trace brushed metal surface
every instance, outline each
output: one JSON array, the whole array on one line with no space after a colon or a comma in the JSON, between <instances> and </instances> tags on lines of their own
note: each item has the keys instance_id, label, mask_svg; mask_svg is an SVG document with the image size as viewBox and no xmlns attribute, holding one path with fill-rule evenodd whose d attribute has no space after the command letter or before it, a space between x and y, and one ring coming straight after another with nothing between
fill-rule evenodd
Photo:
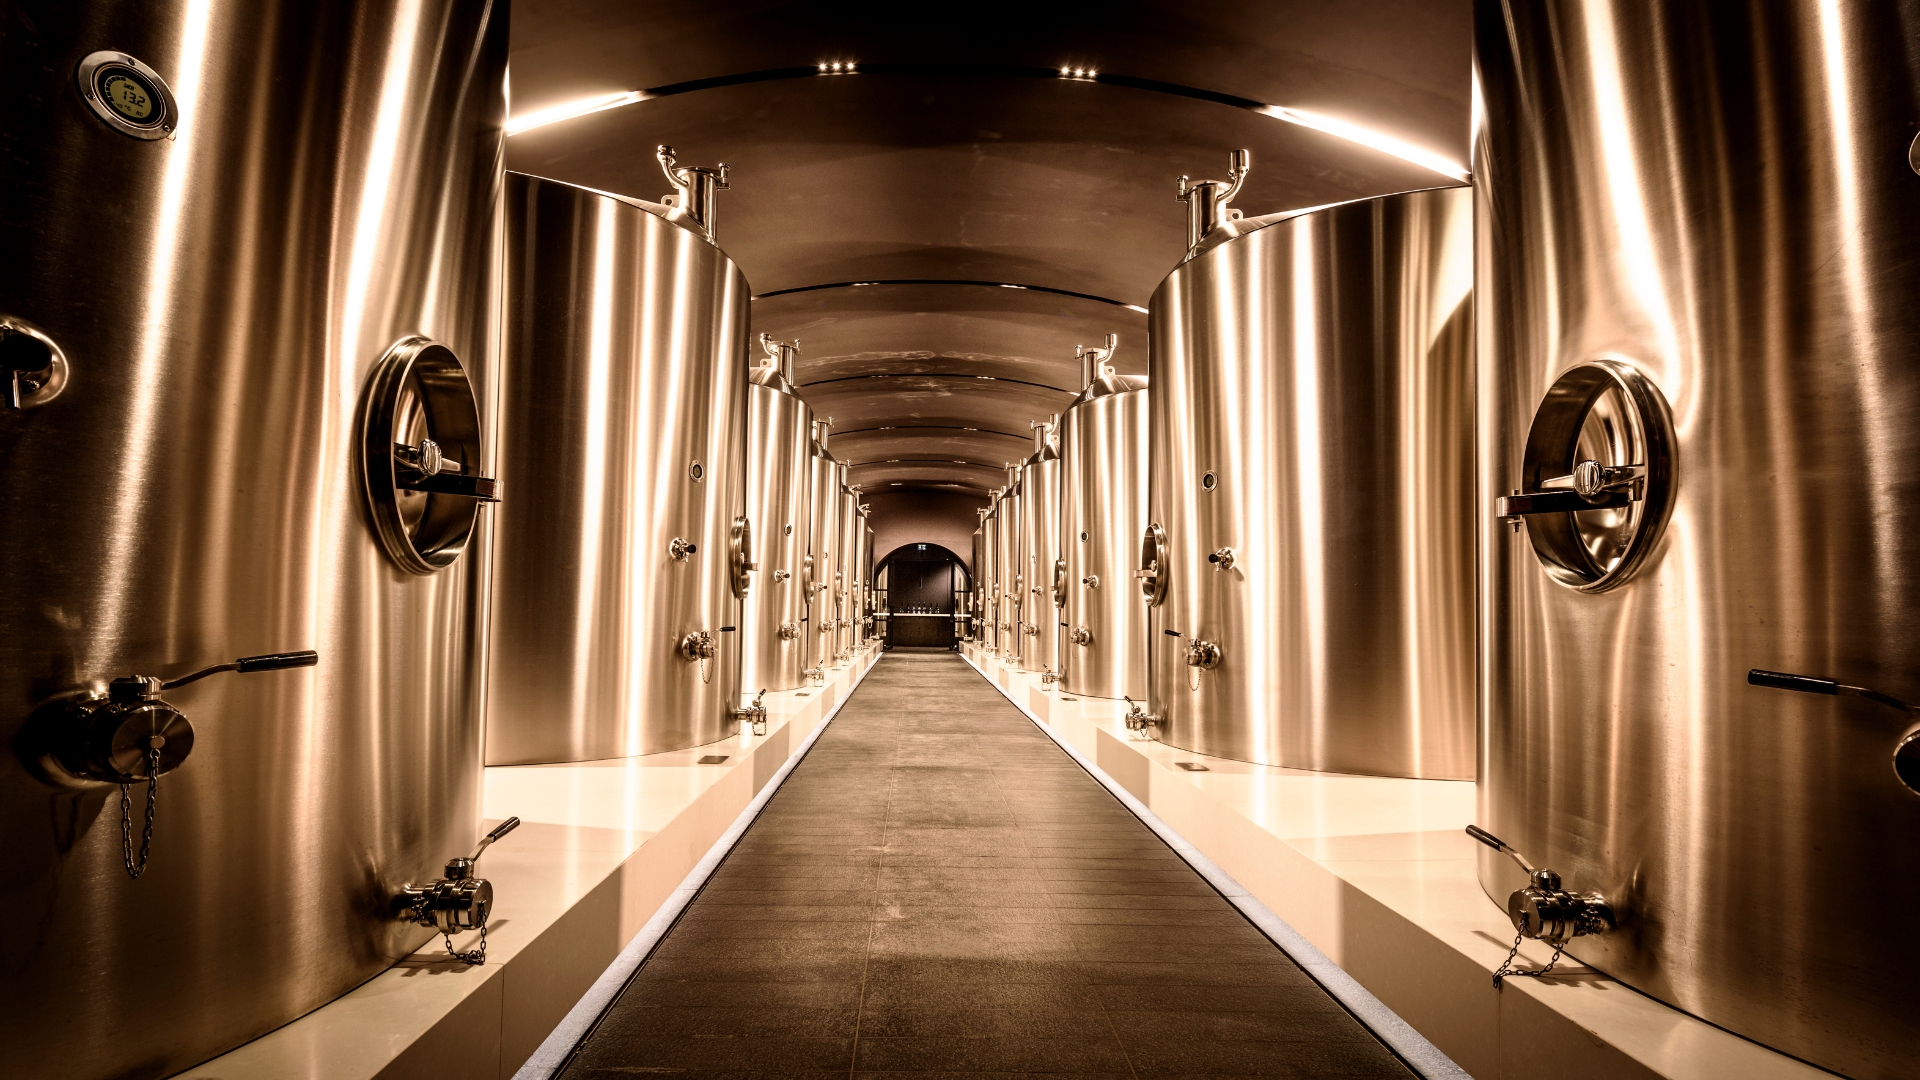
<instances>
[{"instance_id":1,"label":"brushed metal surface","mask_svg":"<svg viewBox=\"0 0 1920 1080\"><path fill-rule=\"evenodd\" d=\"M713 742L731 733L741 657L740 605L731 588L727 538L734 518L744 512L747 282L732 260L697 232L659 216L666 209L512 172L507 177L508 264L503 339L499 476L518 502L504 502L497 520L487 747L489 765L584 760L663 752ZM713 636L718 655L704 663L683 657L680 642L701 631ZM669 549L676 537L694 544L694 553L677 560Z\"/></svg>"},{"instance_id":2,"label":"brushed metal surface","mask_svg":"<svg viewBox=\"0 0 1920 1080\"><path fill-rule=\"evenodd\" d=\"M998 654L1001 640L999 627L1001 562L1000 541L1001 522L1000 505L1000 492L996 489L990 496L989 509L982 519L982 533L983 553L979 586L981 610L981 640L988 653Z\"/></svg>"},{"instance_id":3,"label":"brushed metal surface","mask_svg":"<svg viewBox=\"0 0 1920 1080\"><path fill-rule=\"evenodd\" d=\"M833 548L835 559L833 604L834 618L833 654L836 664L846 662L854 647L854 620L857 588L855 570L859 545L857 503L859 495L848 485L848 465L842 461L835 464L835 494L833 499L831 524L835 537Z\"/></svg>"},{"instance_id":4,"label":"brushed metal surface","mask_svg":"<svg viewBox=\"0 0 1920 1080\"><path fill-rule=\"evenodd\" d=\"M989 570L985 514L982 513L980 527L973 532L971 543L971 572L963 610L968 617L965 629L965 638L977 642L983 642L982 613L985 607L986 583L984 579Z\"/></svg>"},{"instance_id":5,"label":"brushed metal surface","mask_svg":"<svg viewBox=\"0 0 1920 1080\"><path fill-rule=\"evenodd\" d=\"M1061 466L1058 450L1044 421L1035 434L1041 444L1021 468L1020 499L1021 530L1018 539L1018 565L1026 583L1020 599L1019 652L1021 668L1030 671L1059 673L1059 613L1054 586L1056 559L1060 558Z\"/></svg>"},{"instance_id":6,"label":"brushed metal surface","mask_svg":"<svg viewBox=\"0 0 1920 1080\"><path fill-rule=\"evenodd\" d=\"M807 613L804 574L810 532L809 477L812 413L776 366L762 365L751 372L747 389L745 514L752 525L754 571L741 618L741 695L749 700L762 688L779 691L797 688L805 683L807 644L802 630ZM781 637L782 626L793 627L793 636Z\"/></svg>"},{"instance_id":7,"label":"brushed metal surface","mask_svg":"<svg viewBox=\"0 0 1920 1080\"><path fill-rule=\"evenodd\" d=\"M1132 576L1146 523L1149 464L1149 415L1147 381L1141 377L1112 374L1097 377L1063 416L1060 439L1062 486L1061 548L1066 562L1062 635L1085 629L1084 643L1063 635L1061 646L1062 689L1076 695L1147 701L1147 615L1145 602Z\"/></svg>"},{"instance_id":8,"label":"brushed metal surface","mask_svg":"<svg viewBox=\"0 0 1920 1080\"><path fill-rule=\"evenodd\" d=\"M999 632L999 651L1001 656L1016 668L1020 669L1022 625L1026 584L1026 575L1020 561L1019 539L1024 526L1022 501L1017 466L1008 465L1010 484L1003 490L997 509L999 520L997 564L1000 573L996 625Z\"/></svg>"},{"instance_id":9,"label":"brushed metal surface","mask_svg":"<svg viewBox=\"0 0 1920 1080\"><path fill-rule=\"evenodd\" d=\"M1151 695L1165 742L1197 752L1277 766L1427 778L1472 778L1475 765L1472 457L1471 200L1465 188L1394 195L1276 219L1202 252L1169 275L1151 303L1149 519L1168 532L1167 598L1148 615ZM1189 667L1185 647L1199 640L1219 646L1218 667ZM1220 549L1232 549L1231 570L1208 562Z\"/></svg>"},{"instance_id":10,"label":"brushed metal surface","mask_svg":"<svg viewBox=\"0 0 1920 1080\"><path fill-rule=\"evenodd\" d=\"M507 5L369 1L312 5L12 3L0 29L0 312L42 327L67 353L72 377L57 400L0 416L0 734L11 750L22 722L41 701L134 674L170 677L242 655L314 648L316 668L215 677L166 693L198 729L192 757L161 780L150 866L137 881L124 872L115 790L55 791L27 774L12 752L0 759L0 1072L19 1077L138 1078L169 1076L316 1008L426 943L432 932L393 921L387 901L407 881L430 878L478 837L485 537L444 571L411 575L384 554L363 508L358 410L372 368L395 342L418 333L458 356L487 419L492 418ZM129 52L169 81L181 112L175 138L137 141L101 123L73 89L75 64L101 48Z\"/></svg>"},{"instance_id":11,"label":"brushed metal surface","mask_svg":"<svg viewBox=\"0 0 1920 1080\"><path fill-rule=\"evenodd\" d=\"M1554 1L1477 6L1477 36L1486 112L1477 147L1480 380L1483 720L1479 823L1579 890L1600 890L1615 907L1619 929L1577 942L1572 953L1615 978L1740 1034L1852 1077L1920 1077L1920 1016L1910 987L1920 951L1912 934L1886 931L1869 912L1920 908L1920 799L1900 784L1890 758L1913 718L1859 698L1798 695L1746 685L1749 668L1815 675L1920 699L1920 506L1909 497L1908 464L1919 451L1920 179L1904 161L1920 99L1915 4L1621 3ZM1606 592L1580 592L1553 581L1530 544L1531 520L1519 533L1494 518L1491 501L1521 486L1523 449L1536 409L1561 373L1600 358L1637 368L1670 402L1678 446L1671 516L1659 546L1631 577ZM1480 880L1503 904L1519 872L1488 855Z\"/></svg>"},{"instance_id":12,"label":"brushed metal surface","mask_svg":"<svg viewBox=\"0 0 1920 1080\"><path fill-rule=\"evenodd\" d=\"M809 560L807 654L808 670L824 671L836 658L835 636L837 615L835 578L837 573L839 536L835 524L835 511L838 501L840 463L831 455L827 422L817 422L809 454Z\"/></svg>"}]
</instances>

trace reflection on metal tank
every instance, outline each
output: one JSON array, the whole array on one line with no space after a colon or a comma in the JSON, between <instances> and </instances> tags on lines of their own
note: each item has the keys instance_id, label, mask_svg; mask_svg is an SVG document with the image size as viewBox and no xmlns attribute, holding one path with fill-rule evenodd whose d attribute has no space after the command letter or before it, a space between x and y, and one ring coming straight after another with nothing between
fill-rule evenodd
<instances>
[{"instance_id":1,"label":"reflection on metal tank","mask_svg":"<svg viewBox=\"0 0 1920 1080\"><path fill-rule=\"evenodd\" d=\"M1009 463L1005 466L1008 480L995 509L999 519L996 559L1000 575L995 623L999 636L999 652L1004 660L1018 668L1021 652L1022 598L1026 587L1024 571L1020 564L1019 539L1022 530L1019 465Z\"/></svg>"},{"instance_id":2,"label":"reflection on metal tank","mask_svg":"<svg viewBox=\"0 0 1920 1080\"><path fill-rule=\"evenodd\" d=\"M501 479L516 500L504 504L497 531L490 666L488 762L498 764L585 760L654 753L710 743L734 730L742 560L747 282L699 226L676 210L528 176L507 175L508 262L502 367Z\"/></svg>"},{"instance_id":3,"label":"reflection on metal tank","mask_svg":"<svg viewBox=\"0 0 1920 1080\"><path fill-rule=\"evenodd\" d=\"M863 645L872 639L874 632L872 617L875 610L876 587L873 572L874 546L874 531L870 525L869 507L863 506L861 512L861 552L860 561L862 600L860 639Z\"/></svg>"},{"instance_id":4,"label":"reflection on metal tank","mask_svg":"<svg viewBox=\"0 0 1920 1080\"><path fill-rule=\"evenodd\" d=\"M807 610L805 639L807 644L806 673L810 680L821 681L834 660L835 610L835 584L838 534L834 527L834 510L837 505L838 464L829 451L829 436L832 420L814 420L808 467L808 554L805 562Z\"/></svg>"},{"instance_id":5,"label":"reflection on metal tank","mask_svg":"<svg viewBox=\"0 0 1920 1080\"><path fill-rule=\"evenodd\" d=\"M76 2L12 7L0 32L0 253L0 456L0 736L13 752L0 756L0 1072L88 1079L169 1076L304 1014L424 945L432 931L393 919L394 895L470 849L478 835L484 570L475 501L449 489L485 486L492 414L507 23L504 4L411 3L128 5ZM277 672L264 660L147 698L153 683L243 655L317 650L318 667ZM425 439L446 450L433 485L395 456ZM141 836L148 775L157 774L150 847ZM260 80L300 89L297 118ZM113 775L132 782L127 825ZM378 499L362 468L386 471ZM111 703L84 700L118 678Z\"/></svg>"},{"instance_id":6,"label":"reflection on metal tank","mask_svg":"<svg viewBox=\"0 0 1920 1080\"><path fill-rule=\"evenodd\" d=\"M981 602L980 633L983 646L987 652L998 655L1000 643L998 621L1001 571L999 540L1001 521L999 509L1003 491L995 488L990 492L988 508L982 519L983 565L980 590Z\"/></svg>"},{"instance_id":7,"label":"reflection on metal tank","mask_svg":"<svg viewBox=\"0 0 1920 1080\"><path fill-rule=\"evenodd\" d=\"M1147 522L1148 444L1148 402L1145 378L1119 375L1108 365L1118 340L1110 334L1105 347L1082 350L1084 391L1062 418L1059 442L1062 476L1061 546L1064 557L1061 658L1062 689L1070 693L1091 697L1147 699L1146 608L1132 576L1142 532Z\"/></svg>"},{"instance_id":8,"label":"reflection on metal tank","mask_svg":"<svg viewBox=\"0 0 1920 1080\"><path fill-rule=\"evenodd\" d=\"M1060 457L1053 436L1060 420L1057 415L1044 422L1031 422L1036 450L1021 468L1019 564L1026 584L1021 597L1020 662L1023 669L1042 673L1043 684L1058 679L1059 610L1056 583L1059 556L1060 500Z\"/></svg>"},{"instance_id":9,"label":"reflection on metal tank","mask_svg":"<svg viewBox=\"0 0 1920 1080\"><path fill-rule=\"evenodd\" d=\"M855 569L858 552L858 487L848 485L849 464L836 462L835 473L837 491L834 499L832 525L835 534L834 657L836 664L845 663L854 649L855 604L857 585Z\"/></svg>"},{"instance_id":10,"label":"reflection on metal tank","mask_svg":"<svg viewBox=\"0 0 1920 1080\"><path fill-rule=\"evenodd\" d=\"M808 471L811 458L811 409L795 394L791 381L798 342L776 342L762 334L761 343L768 353L767 362L753 369L748 376L746 494L746 515L751 531L753 561L758 565L744 603L740 626L742 659L740 691L749 700L761 689L785 691L805 684L806 644L802 632L806 614L804 569L808 540Z\"/></svg>"},{"instance_id":11,"label":"reflection on metal tank","mask_svg":"<svg viewBox=\"0 0 1920 1080\"><path fill-rule=\"evenodd\" d=\"M1205 238L1157 290L1150 304L1150 524L1136 566L1148 567L1151 712L1165 742L1197 752L1283 767L1424 778L1472 778L1474 771L1474 636L1472 511L1471 198L1466 188L1408 193L1291 214L1234 220Z\"/></svg>"},{"instance_id":12,"label":"reflection on metal tank","mask_svg":"<svg viewBox=\"0 0 1920 1080\"><path fill-rule=\"evenodd\" d=\"M1478 138L1482 589L1485 674L1479 823L1575 888L1609 900L1616 928L1572 941L1579 960L1716 1024L1850 1077L1920 1077L1920 1016L1910 989L1920 944L1873 915L1920 909L1920 766L1914 713L1884 701L1920 702L1920 504L1909 496L1911 463L1919 455L1920 187L1908 149L1920 100L1915 4L1619 3L1480 3L1476 28L1486 118ZM1502 903L1523 880L1515 867L1487 852L1480 881ZM1752 668L1837 681L1755 676Z\"/></svg>"},{"instance_id":13,"label":"reflection on metal tank","mask_svg":"<svg viewBox=\"0 0 1920 1080\"><path fill-rule=\"evenodd\" d=\"M981 642L981 622L980 613L984 605L984 577L987 571L985 518L987 512L985 508L978 508L977 513L982 523L972 534L969 587L966 606L955 610L964 610L968 617L965 636L970 640Z\"/></svg>"}]
</instances>

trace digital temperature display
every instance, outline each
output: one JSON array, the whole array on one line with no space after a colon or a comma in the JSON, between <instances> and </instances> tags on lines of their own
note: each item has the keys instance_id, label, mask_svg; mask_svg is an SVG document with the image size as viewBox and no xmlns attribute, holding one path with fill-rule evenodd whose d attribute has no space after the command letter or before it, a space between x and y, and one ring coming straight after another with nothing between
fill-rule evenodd
<instances>
[{"instance_id":1,"label":"digital temperature display","mask_svg":"<svg viewBox=\"0 0 1920 1080\"><path fill-rule=\"evenodd\" d=\"M101 73L97 83L100 96L106 105L130 124L147 125L158 121L157 96L152 86L138 74L126 68L108 68Z\"/></svg>"}]
</instances>

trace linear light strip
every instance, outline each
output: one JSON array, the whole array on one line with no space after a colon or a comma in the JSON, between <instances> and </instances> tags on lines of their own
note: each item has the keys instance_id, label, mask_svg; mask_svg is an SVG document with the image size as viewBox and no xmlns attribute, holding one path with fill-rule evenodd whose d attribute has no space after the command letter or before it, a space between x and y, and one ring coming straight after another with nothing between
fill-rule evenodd
<instances>
[{"instance_id":1,"label":"linear light strip","mask_svg":"<svg viewBox=\"0 0 1920 1080\"><path fill-rule=\"evenodd\" d=\"M504 129L505 135L512 136L547 125L639 102L650 96L643 91L628 91L595 96L562 103L508 119Z\"/></svg>"},{"instance_id":2,"label":"linear light strip","mask_svg":"<svg viewBox=\"0 0 1920 1080\"><path fill-rule=\"evenodd\" d=\"M1353 142L1437 172L1464 183L1471 179L1471 174L1463 165L1399 139L1337 118L1282 106L1264 106L1256 110L1265 115Z\"/></svg>"}]
</instances>

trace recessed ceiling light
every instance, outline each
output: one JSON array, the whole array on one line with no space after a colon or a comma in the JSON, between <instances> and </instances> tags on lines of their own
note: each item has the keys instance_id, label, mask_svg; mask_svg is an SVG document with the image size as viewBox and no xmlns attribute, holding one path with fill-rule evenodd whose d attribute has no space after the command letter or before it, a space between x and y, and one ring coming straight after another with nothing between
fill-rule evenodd
<instances>
[{"instance_id":1,"label":"recessed ceiling light","mask_svg":"<svg viewBox=\"0 0 1920 1080\"><path fill-rule=\"evenodd\" d=\"M554 123L634 103L645 99L645 94L640 91L627 91L600 95L562 103L508 119L504 126L504 134L511 136Z\"/></svg>"}]
</instances>

